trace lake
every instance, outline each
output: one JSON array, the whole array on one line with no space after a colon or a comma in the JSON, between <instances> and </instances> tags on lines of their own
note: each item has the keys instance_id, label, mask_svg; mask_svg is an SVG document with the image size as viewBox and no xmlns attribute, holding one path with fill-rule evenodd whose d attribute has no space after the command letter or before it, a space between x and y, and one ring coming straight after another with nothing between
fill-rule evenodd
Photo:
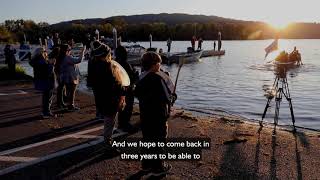
<instances>
[{"instance_id":1,"label":"lake","mask_svg":"<svg viewBox=\"0 0 320 180\"><path fill-rule=\"evenodd\" d=\"M264 60L265 53L264 48L268 46L273 40L260 40L256 41L223 41L222 49L226 49L226 55L219 57L212 57L202 58L200 62L183 65L181 70L177 88L178 99L175 105L187 110L203 114L230 114L237 115L251 119L260 120L267 101L265 95L265 89L271 86L275 78L273 65L267 62L271 61L281 50L292 51L295 45L300 51L304 65L298 68L289 70L287 77L295 115L296 125L309 128L320 129L320 96L319 92L320 86L320 40L279 40L279 50L272 53ZM279 124L286 125L292 125L288 103L284 97L281 103ZM192 44L188 41L173 41L171 51L176 52L185 51ZM265 120L269 122L273 122L275 102L272 101ZM170 73L174 81L177 71L177 65L163 66L164 69ZM165 52L167 49L166 42L153 42L152 47L162 48ZM203 49L213 49L213 41L204 41L202 45ZM82 74L86 74L86 62L81 64ZM139 42L141 46L149 47L149 42ZM84 81L79 88L86 89Z\"/></svg>"}]
</instances>

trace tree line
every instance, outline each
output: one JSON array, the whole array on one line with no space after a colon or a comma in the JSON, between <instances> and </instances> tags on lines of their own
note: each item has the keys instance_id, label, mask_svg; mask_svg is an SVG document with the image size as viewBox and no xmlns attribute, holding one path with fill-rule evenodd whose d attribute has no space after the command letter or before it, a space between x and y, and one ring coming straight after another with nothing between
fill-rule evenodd
<instances>
[{"instance_id":1,"label":"tree line","mask_svg":"<svg viewBox=\"0 0 320 180\"><path fill-rule=\"evenodd\" d=\"M93 36L96 29L98 29L100 36L112 37L112 30L114 26L117 30L119 36L121 36L123 41L149 41L149 34L152 34L154 41L163 41L168 39L169 37L173 40L190 40L193 35L206 40L216 40L219 30L222 34L222 39L227 40L256 40L273 38L277 35L281 38L320 38L320 25L315 23L297 23L289 25L288 27L279 32L266 23L241 21L237 22L221 22L217 23L213 22L201 23L186 23L171 25L169 25L163 22L141 23L137 24L128 24L123 18L114 18L114 19L99 23L100 24L87 24L81 21L73 21L69 23L63 23L63 25L50 25L45 22L36 23L31 20L6 20L4 23L0 24L0 42L7 42L11 43L18 42L23 42L25 37L31 44L39 43L39 38L45 38L54 34L55 33L59 33L61 39L67 41L72 39L76 42L84 42L87 34L89 33Z\"/></svg>"}]
</instances>

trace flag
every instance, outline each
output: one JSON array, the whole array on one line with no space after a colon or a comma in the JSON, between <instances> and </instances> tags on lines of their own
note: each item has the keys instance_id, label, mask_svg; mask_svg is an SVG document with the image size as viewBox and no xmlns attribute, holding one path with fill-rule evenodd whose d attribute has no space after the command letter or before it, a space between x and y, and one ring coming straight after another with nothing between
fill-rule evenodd
<instances>
[{"instance_id":1,"label":"flag","mask_svg":"<svg viewBox=\"0 0 320 180\"><path fill-rule=\"evenodd\" d=\"M269 46L265 48L265 53L266 51L265 59L267 56L267 55L273 51L277 50L278 48L278 39L275 39Z\"/></svg>"}]
</instances>

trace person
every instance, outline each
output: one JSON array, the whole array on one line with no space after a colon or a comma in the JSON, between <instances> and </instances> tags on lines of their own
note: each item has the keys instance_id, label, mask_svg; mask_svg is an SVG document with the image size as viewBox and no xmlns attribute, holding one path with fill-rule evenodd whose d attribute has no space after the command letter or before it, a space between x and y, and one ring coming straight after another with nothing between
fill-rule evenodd
<instances>
[{"instance_id":1,"label":"person","mask_svg":"<svg viewBox=\"0 0 320 180\"><path fill-rule=\"evenodd\" d=\"M275 60L279 62L285 63L283 62L288 62L289 59L288 54L286 51L281 51L279 55L277 56Z\"/></svg>"},{"instance_id":2,"label":"person","mask_svg":"<svg viewBox=\"0 0 320 180\"><path fill-rule=\"evenodd\" d=\"M167 52L170 53L171 49L171 47L172 41L169 37L167 41L167 45L168 49Z\"/></svg>"},{"instance_id":3,"label":"person","mask_svg":"<svg viewBox=\"0 0 320 180\"><path fill-rule=\"evenodd\" d=\"M8 68L11 75L14 76L15 76L16 63L16 59L15 55L16 53L16 49L12 48L13 47L9 44L7 44L4 49L5 61L6 64L8 64Z\"/></svg>"},{"instance_id":4,"label":"person","mask_svg":"<svg viewBox=\"0 0 320 180\"><path fill-rule=\"evenodd\" d=\"M57 89L57 97L56 95L57 101L57 107L62 110L66 109L67 108L67 104L66 106L65 101L67 98L65 84L63 81L62 82L60 77L61 71L61 66L62 62L64 59L66 52L61 50L60 46L55 47L54 49L58 49L56 51L60 50L59 51L58 56L56 59L55 68L54 67L58 86Z\"/></svg>"},{"instance_id":5,"label":"person","mask_svg":"<svg viewBox=\"0 0 320 180\"><path fill-rule=\"evenodd\" d=\"M198 41L198 48L196 49L201 50L202 48L203 38L202 40L201 36Z\"/></svg>"},{"instance_id":6,"label":"person","mask_svg":"<svg viewBox=\"0 0 320 180\"><path fill-rule=\"evenodd\" d=\"M222 35L220 31L218 33L218 51L220 51L222 46Z\"/></svg>"},{"instance_id":7,"label":"person","mask_svg":"<svg viewBox=\"0 0 320 180\"><path fill-rule=\"evenodd\" d=\"M67 42L68 45L72 48L74 48L74 45L75 43L73 38L70 38Z\"/></svg>"},{"instance_id":8,"label":"person","mask_svg":"<svg viewBox=\"0 0 320 180\"><path fill-rule=\"evenodd\" d=\"M51 36L47 38L48 48L48 49L53 50L54 46L53 37Z\"/></svg>"},{"instance_id":9,"label":"person","mask_svg":"<svg viewBox=\"0 0 320 180\"><path fill-rule=\"evenodd\" d=\"M81 52L79 57L77 58L71 56L71 49L69 45L67 44L63 44L60 49L61 53L61 57L60 55L61 60L60 69L60 73L59 77L60 83L65 84L67 96L67 107L69 111L75 111L80 109L81 108L75 106L74 102L77 85L79 84L80 74L78 64L81 63L84 57L84 54L86 47L84 46Z\"/></svg>"},{"instance_id":10,"label":"person","mask_svg":"<svg viewBox=\"0 0 320 180\"><path fill-rule=\"evenodd\" d=\"M289 55L289 60L291 61L295 61L297 65L302 65L301 56L301 55L297 49L295 45L294 47L294 49Z\"/></svg>"},{"instance_id":11,"label":"person","mask_svg":"<svg viewBox=\"0 0 320 180\"><path fill-rule=\"evenodd\" d=\"M129 122L132 115L134 101L134 97L133 90L135 83L138 78L137 75L130 64L128 63L127 58L127 49L122 46L118 46L115 51L116 61L125 69L129 76L131 84L126 90L126 95L125 99L126 105L124 109L119 112L118 117L118 129L120 129L126 132L132 132L134 129L132 125Z\"/></svg>"},{"instance_id":12,"label":"person","mask_svg":"<svg viewBox=\"0 0 320 180\"><path fill-rule=\"evenodd\" d=\"M59 33L55 33L54 38L53 36L53 41L54 47L57 47L61 45L61 41L59 37Z\"/></svg>"},{"instance_id":13,"label":"person","mask_svg":"<svg viewBox=\"0 0 320 180\"><path fill-rule=\"evenodd\" d=\"M191 40L192 50L195 51L195 47L196 37L194 35Z\"/></svg>"},{"instance_id":14,"label":"person","mask_svg":"<svg viewBox=\"0 0 320 180\"><path fill-rule=\"evenodd\" d=\"M104 119L104 130L103 134L104 138L104 142L107 148L112 148L112 135L115 122L116 113L125 106L125 88L122 83L124 80L120 75L116 73L118 69L114 66L115 62L111 59L111 49L106 45L98 41L94 41L91 46L93 59L88 69L88 75L87 79L89 84L92 88L95 96L97 107Z\"/></svg>"},{"instance_id":15,"label":"person","mask_svg":"<svg viewBox=\"0 0 320 180\"><path fill-rule=\"evenodd\" d=\"M214 52L216 48L216 41L214 41Z\"/></svg>"},{"instance_id":16,"label":"person","mask_svg":"<svg viewBox=\"0 0 320 180\"><path fill-rule=\"evenodd\" d=\"M30 60L29 64L33 67L34 75L34 83L35 89L41 91L42 93L42 118L45 119L52 117L56 117L55 116L51 111L51 106L53 98L54 90L54 89L56 85L55 80L54 65L55 61L53 60L49 61L47 53L43 47L42 47L35 49L35 54L33 58Z\"/></svg>"},{"instance_id":17,"label":"person","mask_svg":"<svg viewBox=\"0 0 320 180\"><path fill-rule=\"evenodd\" d=\"M158 53L152 52L147 52L142 56L141 63L142 67L144 71L140 76L135 89L135 94L139 101L140 114L142 135L143 135L143 141L148 142L165 142L167 138L167 131L168 129L167 120L170 114L170 112L168 108L173 102L172 98L174 86L168 75L160 70L161 62L161 58ZM149 172L151 176L160 176L168 173L171 168L171 165L159 159L153 159L151 160L142 160L141 163L143 172ZM164 149L159 147L147 149L143 149L140 151L144 154L158 154L163 153Z\"/></svg>"}]
</instances>

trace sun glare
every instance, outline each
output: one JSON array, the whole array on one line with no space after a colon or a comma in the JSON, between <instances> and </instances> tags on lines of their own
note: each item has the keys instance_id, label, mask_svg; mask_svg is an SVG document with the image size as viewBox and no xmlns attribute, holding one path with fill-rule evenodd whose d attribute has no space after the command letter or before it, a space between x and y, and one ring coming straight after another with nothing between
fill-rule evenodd
<instances>
[{"instance_id":1,"label":"sun glare","mask_svg":"<svg viewBox=\"0 0 320 180\"><path fill-rule=\"evenodd\" d=\"M267 22L274 28L279 30L284 29L287 25L288 27L289 22L280 20L275 20Z\"/></svg>"}]
</instances>

